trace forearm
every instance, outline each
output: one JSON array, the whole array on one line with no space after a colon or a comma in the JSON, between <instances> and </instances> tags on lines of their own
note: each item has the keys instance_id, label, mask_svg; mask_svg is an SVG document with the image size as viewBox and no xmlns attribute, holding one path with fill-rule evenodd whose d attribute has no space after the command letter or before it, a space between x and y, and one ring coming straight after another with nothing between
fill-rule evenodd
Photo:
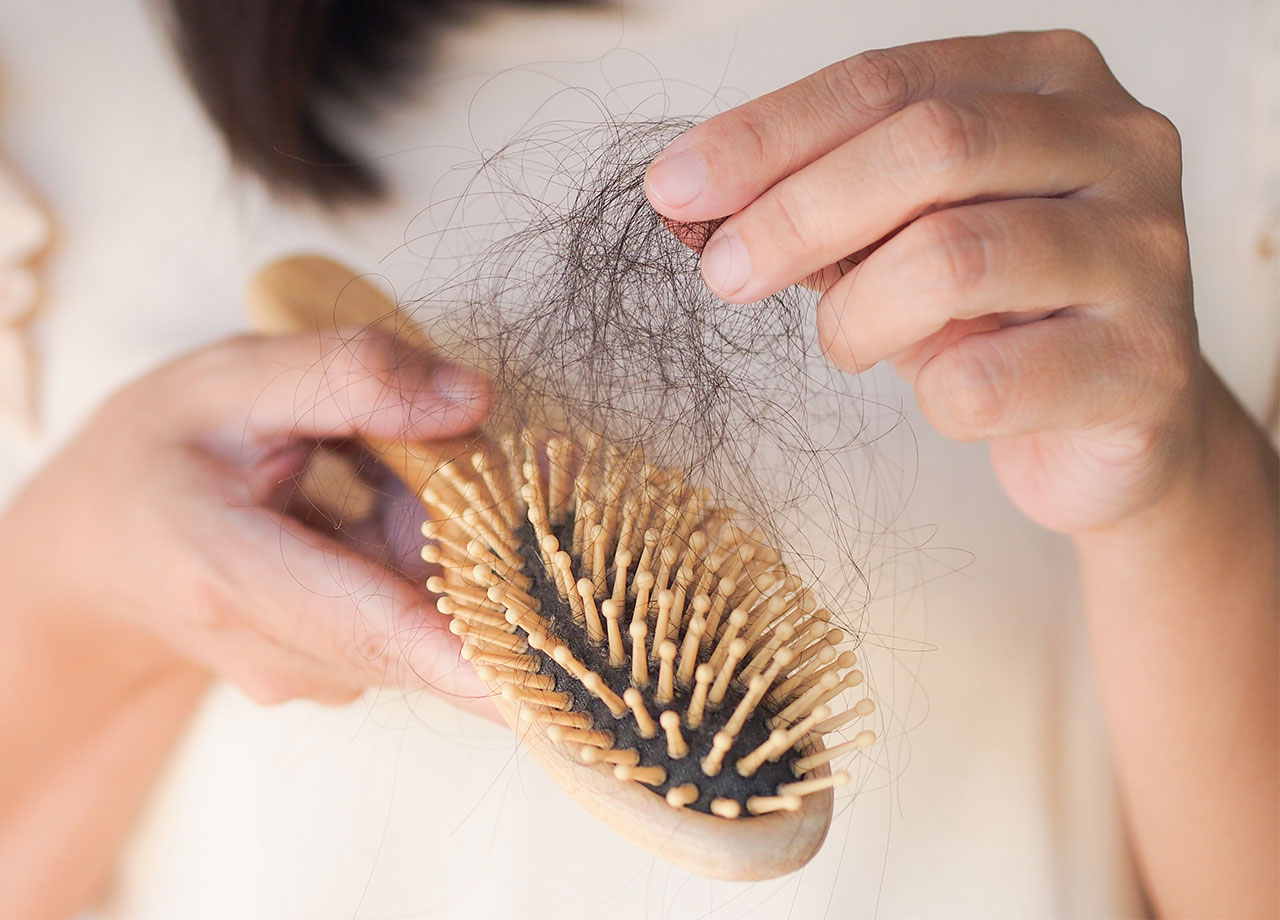
<instances>
[{"instance_id":1,"label":"forearm","mask_svg":"<svg viewBox=\"0 0 1280 920\"><path fill-rule=\"evenodd\" d=\"M1169 916L1278 916L1280 853L1280 678L1276 661L1280 653L1277 520L1277 455L1216 377L1206 368L1205 467L1159 505L1121 527L1077 539L1096 663L1135 845L1156 911Z\"/></svg>"},{"instance_id":2,"label":"forearm","mask_svg":"<svg viewBox=\"0 0 1280 920\"><path fill-rule=\"evenodd\" d=\"M52 552L11 516L0 520L0 598L0 747L6 753L0 761L0 916L72 916L101 892L138 810L200 698L206 677L133 631L96 620L85 611L58 604L59 585L41 577L33 555Z\"/></svg>"}]
</instances>

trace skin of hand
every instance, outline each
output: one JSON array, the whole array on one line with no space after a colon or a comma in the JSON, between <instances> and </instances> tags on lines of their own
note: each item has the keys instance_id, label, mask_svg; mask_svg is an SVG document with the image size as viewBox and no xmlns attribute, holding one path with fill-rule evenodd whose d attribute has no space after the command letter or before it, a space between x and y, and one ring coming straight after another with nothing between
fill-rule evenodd
<instances>
[{"instance_id":1,"label":"skin of hand","mask_svg":"<svg viewBox=\"0 0 1280 920\"><path fill-rule=\"evenodd\" d=\"M428 686L488 715L491 706L471 667L459 665L456 640L421 586L360 549L380 542L385 558L386 534L346 540L340 530L309 527L288 511L296 481L316 443L352 438L433 440L474 431L489 407L489 383L473 373L422 354L385 335L354 332L340 339L310 335L237 338L200 350L146 376L111 398L0 519L0 535L19 535L22 544L61 549L49 562L74 564L76 578L59 578L35 557L27 571L48 586L48 601L92 630L98 622L146 636L157 649L233 681L258 702L275 703L299 697L341 704L372 685Z\"/></svg>"},{"instance_id":2,"label":"skin of hand","mask_svg":"<svg viewBox=\"0 0 1280 920\"><path fill-rule=\"evenodd\" d=\"M888 359L913 386L923 413L942 433L961 440L990 440L994 466L1011 499L1033 520L1056 531L1078 533L1105 528L1153 503L1198 467L1203 378L1192 308L1189 259L1180 192L1180 140L1169 120L1136 102L1114 79L1092 41L1077 33L1064 31L931 42L859 55L695 127L669 146L649 167L646 192L658 212L679 222L725 219L702 252L702 275L715 294L744 303L806 280L822 289L817 326L823 348L837 367L856 372Z\"/></svg>"},{"instance_id":3,"label":"skin of hand","mask_svg":"<svg viewBox=\"0 0 1280 920\"><path fill-rule=\"evenodd\" d=\"M1198 347L1182 199L1180 139L1171 123L1124 92L1089 38L1069 30L953 39L863 53L691 128L651 162L645 181L649 200L682 240L696 249L700 228L715 227L700 256L705 283L726 301L749 302L799 282L820 290L818 337L831 361L854 373L888 359L913 387L923 413L942 433L961 440L988 440L995 471L1012 501L1035 522L1073 536L1082 575L1091 643L1134 848L1152 905L1160 916L1275 917L1280 911L1280 616L1280 473L1275 450L1206 363Z\"/></svg>"},{"instance_id":4,"label":"skin of hand","mask_svg":"<svg viewBox=\"0 0 1280 920\"><path fill-rule=\"evenodd\" d=\"M75 916L100 896L138 813L214 674L224 676L262 704L302 698L340 704L376 684L431 689L459 705L497 720L497 713L473 670L459 662L457 641L423 589L422 572L416 570L418 502L384 467L370 466L356 448L357 440L430 440L464 434L478 426L490 404L490 382L469 371L447 365L384 334L340 333L333 336L245 337L210 346L149 374L111 398L0 517L0 758L0 916ZM318 445L356 457L378 499L357 527L339 527L300 500L302 475Z\"/></svg>"}]
</instances>

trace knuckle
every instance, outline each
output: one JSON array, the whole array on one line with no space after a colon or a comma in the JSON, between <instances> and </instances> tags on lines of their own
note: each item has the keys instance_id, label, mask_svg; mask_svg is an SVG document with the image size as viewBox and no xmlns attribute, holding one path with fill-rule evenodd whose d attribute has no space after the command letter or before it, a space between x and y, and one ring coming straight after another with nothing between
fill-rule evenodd
<instances>
[{"instance_id":1,"label":"knuckle","mask_svg":"<svg viewBox=\"0 0 1280 920\"><path fill-rule=\"evenodd\" d=\"M370 629L356 628L347 647L350 662L362 671L385 669L390 662L389 643L387 639Z\"/></svg>"},{"instance_id":2,"label":"knuckle","mask_svg":"<svg viewBox=\"0 0 1280 920\"><path fill-rule=\"evenodd\" d=\"M849 313L845 291L846 285L841 284L830 289L821 296L817 310L817 329L819 344L822 352L833 365L846 372L860 373L868 368L857 358L855 351L855 340L850 330Z\"/></svg>"},{"instance_id":3,"label":"knuckle","mask_svg":"<svg viewBox=\"0 0 1280 920\"><path fill-rule=\"evenodd\" d=\"M1154 395L1153 403L1163 405L1178 404L1196 384L1196 371L1199 352L1193 317L1185 320L1151 316L1141 323L1131 341L1135 361L1141 369L1138 374L1145 379L1148 388Z\"/></svg>"},{"instance_id":4,"label":"knuckle","mask_svg":"<svg viewBox=\"0 0 1280 920\"><path fill-rule=\"evenodd\" d=\"M776 133L766 129L761 119L751 115L735 113L735 124L731 126L731 135L738 155L764 162L773 159L776 143Z\"/></svg>"},{"instance_id":5,"label":"knuckle","mask_svg":"<svg viewBox=\"0 0 1280 920\"><path fill-rule=\"evenodd\" d=\"M310 698L323 705L334 706L344 706L354 702L363 695L363 689L358 687L344 686L334 686L317 689L314 693L309 694Z\"/></svg>"},{"instance_id":6,"label":"knuckle","mask_svg":"<svg viewBox=\"0 0 1280 920\"><path fill-rule=\"evenodd\" d=\"M263 706L277 706L307 695L291 681L274 674L251 673L240 678L237 682L242 690L253 702Z\"/></svg>"},{"instance_id":7,"label":"knuckle","mask_svg":"<svg viewBox=\"0 0 1280 920\"><path fill-rule=\"evenodd\" d=\"M332 399L347 410L364 412L379 408L389 399L398 375L396 358L389 338L379 333L361 332L343 341L336 352L325 359L324 387L327 391L319 395Z\"/></svg>"},{"instance_id":8,"label":"knuckle","mask_svg":"<svg viewBox=\"0 0 1280 920\"><path fill-rule=\"evenodd\" d=\"M937 288L950 292L971 290L981 284L990 271L990 249L987 237L961 210L951 209L933 213L917 221L921 242L920 269Z\"/></svg>"},{"instance_id":9,"label":"knuckle","mask_svg":"<svg viewBox=\"0 0 1280 920\"><path fill-rule=\"evenodd\" d=\"M1007 401L998 382L999 374L994 364L999 358L995 352L972 341L961 340L958 346L937 356L922 369L917 381L917 394L922 410L934 426L945 435L957 440L979 440L998 430L1007 410Z\"/></svg>"},{"instance_id":10,"label":"knuckle","mask_svg":"<svg viewBox=\"0 0 1280 920\"><path fill-rule=\"evenodd\" d=\"M255 334L239 334L223 339L180 358L161 371L162 374L180 374L215 391L225 382L232 382L240 378L246 370L262 360L262 346L266 338Z\"/></svg>"},{"instance_id":11,"label":"knuckle","mask_svg":"<svg viewBox=\"0 0 1280 920\"><path fill-rule=\"evenodd\" d=\"M1182 143L1179 131L1170 119L1161 113L1146 107L1139 107L1134 117L1138 137L1148 156L1152 156L1160 167L1176 169L1180 173L1182 160Z\"/></svg>"},{"instance_id":12,"label":"knuckle","mask_svg":"<svg viewBox=\"0 0 1280 920\"><path fill-rule=\"evenodd\" d=\"M1094 62L1101 62L1103 57L1095 42L1082 32L1072 29L1055 29L1041 33L1041 38L1048 51L1055 56L1075 61Z\"/></svg>"},{"instance_id":13,"label":"knuckle","mask_svg":"<svg viewBox=\"0 0 1280 920\"><path fill-rule=\"evenodd\" d=\"M1148 240L1145 250L1151 254L1158 265L1169 274L1165 277L1184 277L1190 274L1190 251L1185 222L1180 215L1153 217L1147 221L1146 233ZM1177 276L1171 274L1177 272Z\"/></svg>"},{"instance_id":14,"label":"knuckle","mask_svg":"<svg viewBox=\"0 0 1280 920\"><path fill-rule=\"evenodd\" d=\"M990 142L985 119L968 106L951 99L931 98L909 105L890 126L888 138L893 155L900 166L913 173L943 173L961 166L982 153Z\"/></svg>"},{"instance_id":15,"label":"knuckle","mask_svg":"<svg viewBox=\"0 0 1280 920\"><path fill-rule=\"evenodd\" d=\"M344 352L343 371L348 375L363 379L372 376L381 378L397 365L394 340L385 333L374 330L362 330L353 334L341 344Z\"/></svg>"},{"instance_id":16,"label":"knuckle","mask_svg":"<svg viewBox=\"0 0 1280 920\"><path fill-rule=\"evenodd\" d=\"M773 164L782 170L789 167L795 154L797 139L795 130L790 129L795 114L786 108L774 104L766 97L741 110L733 109L694 129L706 128L698 143L710 160L708 168L713 173L721 169L740 169L743 163Z\"/></svg>"},{"instance_id":17,"label":"knuckle","mask_svg":"<svg viewBox=\"0 0 1280 920\"><path fill-rule=\"evenodd\" d=\"M184 606L184 620L190 625L206 630L215 632L235 626L241 621L237 613L238 606L232 598L217 572L205 572L205 577L197 581L191 593L191 603Z\"/></svg>"},{"instance_id":18,"label":"knuckle","mask_svg":"<svg viewBox=\"0 0 1280 920\"><path fill-rule=\"evenodd\" d=\"M837 63L823 72L828 82L830 91L835 98L843 100L871 113L882 117L903 108L911 100L913 81L907 60L902 54L884 49L865 52Z\"/></svg>"},{"instance_id":19,"label":"knuckle","mask_svg":"<svg viewBox=\"0 0 1280 920\"><path fill-rule=\"evenodd\" d=\"M770 192L770 208L762 225L772 246L787 259L800 256L810 247L810 239L823 237L824 231L821 218L822 210L798 184L793 182L780 184Z\"/></svg>"}]
</instances>

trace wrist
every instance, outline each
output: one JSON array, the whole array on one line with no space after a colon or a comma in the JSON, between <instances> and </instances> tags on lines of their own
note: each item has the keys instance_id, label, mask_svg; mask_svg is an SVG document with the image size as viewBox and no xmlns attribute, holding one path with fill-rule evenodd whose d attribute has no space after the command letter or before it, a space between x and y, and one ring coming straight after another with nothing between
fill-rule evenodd
<instances>
[{"instance_id":1,"label":"wrist","mask_svg":"<svg viewBox=\"0 0 1280 920\"><path fill-rule=\"evenodd\" d=\"M1196 414L1188 421L1166 461L1169 471L1164 487L1155 498L1135 512L1099 528L1072 536L1082 560L1101 556L1120 562L1127 557L1156 555L1168 566L1177 551L1210 552L1216 544L1213 539L1242 521L1276 516L1277 498L1276 454L1264 435L1212 369L1202 360Z\"/></svg>"}]
</instances>

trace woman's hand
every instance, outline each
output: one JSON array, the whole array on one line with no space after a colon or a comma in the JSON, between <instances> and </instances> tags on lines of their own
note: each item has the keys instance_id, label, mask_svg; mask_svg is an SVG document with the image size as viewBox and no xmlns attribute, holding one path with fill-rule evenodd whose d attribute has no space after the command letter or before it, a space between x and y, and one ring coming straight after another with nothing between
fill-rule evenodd
<instances>
[{"instance_id":1,"label":"woman's hand","mask_svg":"<svg viewBox=\"0 0 1280 920\"><path fill-rule=\"evenodd\" d=\"M24 556L24 574L45 618L64 617L86 630L129 631L173 657L227 677L261 703L305 697L328 702L347 701L372 684L428 685L483 710L488 699L470 668L458 665L456 640L419 585L405 575L420 542L397 513L416 506L414 497L379 480L384 499L360 533L303 524L296 483L316 445L351 438L429 440L467 433L481 421L489 404L488 382L379 334L324 339L312 334L277 338L239 338L206 348L152 373L114 396L27 489L0 524L3 545Z\"/></svg>"},{"instance_id":2,"label":"woman's hand","mask_svg":"<svg viewBox=\"0 0 1280 920\"><path fill-rule=\"evenodd\" d=\"M721 297L745 303L801 281L823 290L818 312L819 340L837 366L856 372L889 358L912 384L925 415L944 433L961 440L990 439L994 466L1008 494L1033 520L1075 536L1094 656L1134 844L1156 912L1187 916L1276 916L1280 858L1280 716L1276 710L1280 522L1277 454L1199 355L1180 190L1180 143L1169 121L1134 101L1113 78L1092 42L1077 33L1060 31L931 42L859 55L690 129L651 164L647 177L649 201L683 234L679 224L723 219L702 252L702 276Z\"/></svg>"},{"instance_id":3,"label":"woman's hand","mask_svg":"<svg viewBox=\"0 0 1280 920\"><path fill-rule=\"evenodd\" d=\"M1058 31L931 42L862 54L690 129L650 165L646 190L656 210L677 222L725 219L702 252L702 274L713 291L732 302L752 301L804 280L819 286L818 335L833 363L854 372L888 358L913 386L924 413L941 432L961 440L990 439L994 465L1010 497L1035 521L1062 532L1083 533L1108 529L1189 485L1202 468L1204 364L1199 359L1180 186L1180 143L1169 120L1137 103L1117 82L1090 40L1076 32Z\"/></svg>"}]
</instances>

